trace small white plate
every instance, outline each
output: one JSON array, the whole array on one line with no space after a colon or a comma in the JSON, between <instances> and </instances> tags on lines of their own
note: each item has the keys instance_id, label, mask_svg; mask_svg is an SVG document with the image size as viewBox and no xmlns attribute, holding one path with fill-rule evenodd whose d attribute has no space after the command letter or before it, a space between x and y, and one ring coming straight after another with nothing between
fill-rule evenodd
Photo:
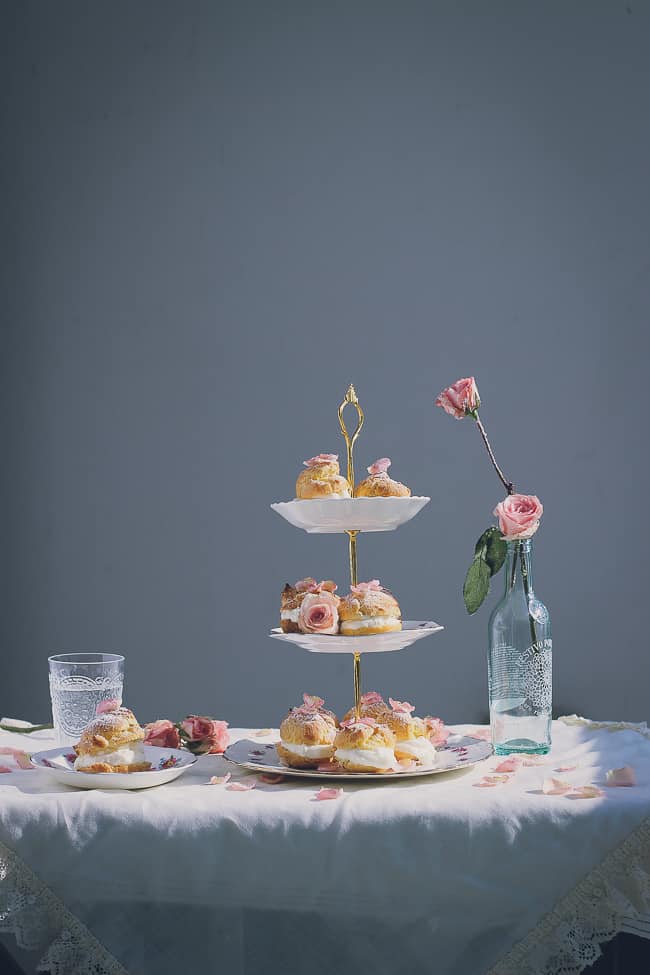
<instances>
[{"instance_id":1,"label":"small white plate","mask_svg":"<svg viewBox=\"0 0 650 975\"><path fill-rule=\"evenodd\" d=\"M47 770L59 783L72 787L87 789L116 789L125 790L149 788L167 783L175 779L196 762L197 758L188 751L144 745L145 760L151 761L152 769L145 771L126 773L89 773L74 770L73 765L76 756L70 746L53 749L36 753L31 756L32 765Z\"/></svg>"},{"instance_id":2,"label":"small white plate","mask_svg":"<svg viewBox=\"0 0 650 975\"><path fill-rule=\"evenodd\" d=\"M492 753L492 744L483 740L468 736L452 735L445 746L437 746L435 765L430 767L419 766L414 768L385 773L369 772L364 773L344 771L332 772L289 768L282 763L276 751L275 743L265 744L245 739L240 740L227 747L224 753L226 760L241 767L253 771L277 774L289 777L380 781L409 778L435 774L469 768L490 757Z\"/></svg>"},{"instance_id":3,"label":"small white plate","mask_svg":"<svg viewBox=\"0 0 650 975\"><path fill-rule=\"evenodd\" d=\"M403 621L401 631L362 636L349 636L295 633L285 633L279 628L274 628L269 635L273 638L289 641L311 652L322 653L348 653L383 652L400 650L423 638L443 630L444 626L432 621Z\"/></svg>"},{"instance_id":4,"label":"small white plate","mask_svg":"<svg viewBox=\"0 0 650 975\"><path fill-rule=\"evenodd\" d=\"M354 530L364 532L392 531L410 520L429 502L430 497L422 497L392 498L312 499L273 503L270 507L296 527L300 528L309 533L336 533Z\"/></svg>"}]
</instances>

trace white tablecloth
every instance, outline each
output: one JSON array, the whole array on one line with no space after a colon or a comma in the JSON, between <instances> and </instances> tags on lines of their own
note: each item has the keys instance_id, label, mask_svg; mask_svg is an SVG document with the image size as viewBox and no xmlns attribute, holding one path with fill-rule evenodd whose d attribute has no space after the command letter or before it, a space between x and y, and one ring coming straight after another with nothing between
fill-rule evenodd
<instances>
[{"instance_id":1,"label":"white tablecloth","mask_svg":"<svg viewBox=\"0 0 650 975\"><path fill-rule=\"evenodd\" d=\"M0 776L0 926L39 950L56 975L121 973L132 975L227 972L231 975L258 975L284 967L293 974L370 969L377 975L436 971L437 975L579 972L598 955L597 943L650 911L650 742L643 731L553 723L553 750L543 766L522 767L505 783L481 789L475 785L501 761L494 757L475 769L423 779L345 785L341 799L316 801L317 784L286 779L281 785L265 785L254 775L235 770L234 780L257 782L254 790L239 793L208 781L232 768L219 756L206 756L175 782L152 790L127 792L73 790L55 783L44 770L14 771ZM541 794L542 780L551 775L579 784L600 783L605 796L583 800ZM53 746L50 732L24 736L1 732L0 744L36 751ZM608 768L634 766L638 784L631 789L604 786ZM253 736L251 730L239 729L232 737ZM553 772L558 766L577 766L570 772Z\"/></svg>"}]
</instances>

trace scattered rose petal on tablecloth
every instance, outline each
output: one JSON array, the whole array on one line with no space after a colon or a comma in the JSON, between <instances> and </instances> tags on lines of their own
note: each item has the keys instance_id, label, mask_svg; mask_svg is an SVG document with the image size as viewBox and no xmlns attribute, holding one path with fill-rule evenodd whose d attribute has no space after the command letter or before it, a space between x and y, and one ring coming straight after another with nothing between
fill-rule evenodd
<instances>
[{"instance_id":1,"label":"scattered rose petal on tablecloth","mask_svg":"<svg viewBox=\"0 0 650 975\"><path fill-rule=\"evenodd\" d=\"M511 773L516 771L519 767L521 763L521 759L513 756L506 759L496 766L494 770L497 773Z\"/></svg>"},{"instance_id":2,"label":"scattered rose petal on tablecloth","mask_svg":"<svg viewBox=\"0 0 650 975\"><path fill-rule=\"evenodd\" d=\"M634 769L630 766L624 766L624 767L608 770L606 774L606 782L607 786L622 787L636 786L636 777Z\"/></svg>"},{"instance_id":3,"label":"scattered rose petal on tablecloth","mask_svg":"<svg viewBox=\"0 0 650 975\"><path fill-rule=\"evenodd\" d=\"M548 760L540 756L533 755L528 757L523 761L523 766L530 767L546 765Z\"/></svg>"},{"instance_id":4,"label":"scattered rose petal on tablecloth","mask_svg":"<svg viewBox=\"0 0 650 975\"><path fill-rule=\"evenodd\" d=\"M274 785L279 784L285 781L285 775L278 773L264 773L259 776L259 781L265 784Z\"/></svg>"},{"instance_id":5,"label":"scattered rose petal on tablecloth","mask_svg":"<svg viewBox=\"0 0 650 975\"><path fill-rule=\"evenodd\" d=\"M246 792L251 790L255 788L256 782L251 783L233 782L226 786L228 791Z\"/></svg>"},{"instance_id":6,"label":"scattered rose petal on tablecloth","mask_svg":"<svg viewBox=\"0 0 650 975\"><path fill-rule=\"evenodd\" d=\"M0 774L3 773L9 773L13 770L11 768L4 766L0 766Z\"/></svg>"},{"instance_id":7,"label":"scattered rose petal on tablecloth","mask_svg":"<svg viewBox=\"0 0 650 975\"><path fill-rule=\"evenodd\" d=\"M343 788L321 788L317 793L316 791L314 798L317 800L328 800L339 799L343 794Z\"/></svg>"},{"instance_id":8,"label":"scattered rose petal on tablecloth","mask_svg":"<svg viewBox=\"0 0 650 975\"><path fill-rule=\"evenodd\" d=\"M579 767L576 765L562 765L553 769L554 772L558 772L560 773L574 771Z\"/></svg>"},{"instance_id":9,"label":"scattered rose petal on tablecloth","mask_svg":"<svg viewBox=\"0 0 650 975\"><path fill-rule=\"evenodd\" d=\"M545 779L542 784L542 791L544 795L564 795L574 787L571 784L561 779L549 777Z\"/></svg>"},{"instance_id":10,"label":"scattered rose petal on tablecloth","mask_svg":"<svg viewBox=\"0 0 650 975\"><path fill-rule=\"evenodd\" d=\"M254 735L256 737L263 737L268 735L271 734L273 729L269 728L264 728L255 732Z\"/></svg>"},{"instance_id":11,"label":"scattered rose petal on tablecloth","mask_svg":"<svg viewBox=\"0 0 650 975\"><path fill-rule=\"evenodd\" d=\"M35 767L31 763L28 754L22 750L9 747L0 748L0 755L11 755L19 768L23 770L31 770Z\"/></svg>"},{"instance_id":12,"label":"scattered rose petal on tablecloth","mask_svg":"<svg viewBox=\"0 0 650 975\"><path fill-rule=\"evenodd\" d=\"M468 736L481 739L486 741L491 739L491 728L478 727L473 729L468 732Z\"/></svg>"},{"instance_id":13,"label":"scattered rose petal on tablecloth","mask_svg":"<svg viewBox=\"0 0 650 975\"><path fill-rule=\"evenodd\" d=\"M593 784L575 787L572 787L570 791L566 796L571 799L586 798L594 798L603 796L604 792L597 786Z\"/></svg>"},{"instance_id":14,"label":"scattered rose petal on tablecloth","mask_svg":"<svg viewBox=\"0 0 650 975\"><path fill-rule=\"evenodd\" d=\"M215 785L219 785L227 783L231 778L231 773L229 772L222 776L212 776L210 779L210 784Z\"/></svg>"},{"instance_id":15,"label":"scattered rose petal on tablecloth","mask_svg":"<svg viewBox=\"0 0 650 975\"><path fill-rule=\"evenodd\" d=\"M506 774L500 774L498 775L486 775L478 782L473 784L476 787L493 787L500 784L504 784L510 781L510 776Z\"/></svg>"}]
</instances>

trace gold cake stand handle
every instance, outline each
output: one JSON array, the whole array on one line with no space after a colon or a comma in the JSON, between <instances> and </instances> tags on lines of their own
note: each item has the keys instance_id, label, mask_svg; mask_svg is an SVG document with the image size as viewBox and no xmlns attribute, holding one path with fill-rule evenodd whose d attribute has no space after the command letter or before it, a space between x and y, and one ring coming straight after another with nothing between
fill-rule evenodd
<instances>
[{"instance_id":1,"label":"gold cake stand handle","mask_svg":"<svg viewBox=\"0 0 650 975\"><path fill-rule=\"evenodd\" d=\"M355 443L359 435L364 422L364 414L359 402L354 386L350 384L345 396L338 409L338 415L341 431L346 443L347 453L347 478L351 495L355 497L354 459L353 455ZM358 580L357 571L357 530L345 531L349 538L349 557L351 585L356 585ZM354 691L355 711L356 719L360 718L360 667L361 657L359 652L355 652L353 660L354 664ZM343 412L348 405L353 406L357 413L357 425L354 433L350 436L343 417Z\"/></svg>"}]
</instances>

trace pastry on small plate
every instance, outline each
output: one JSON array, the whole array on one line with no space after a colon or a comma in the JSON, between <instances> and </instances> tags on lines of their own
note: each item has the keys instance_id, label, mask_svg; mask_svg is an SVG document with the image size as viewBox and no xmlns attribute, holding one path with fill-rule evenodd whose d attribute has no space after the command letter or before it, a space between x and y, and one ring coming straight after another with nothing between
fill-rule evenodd
<instances>
[{"instance_id":1,"label":"pastry on small plate","mask_svg":"<svg viewBox=\"0 0 650 975\"><path fill-rule=\"evenodd\" d=\"M296 484L296 499L350 498L350 489L347 479L341 475L338 462L338 455L332 454L320 454L303 462L306 469L299 474Z\"/></svg>"},{"instance_id":2,"label":"pastry on small plate","mask_svg":"<svg viewBox=\"0 0 650 975\"><path fill-rule=\"evenodd\" d=\"M375 691L370 691L360 696L360 717L370 717L382 722L382 718L392 714L391 707L386 703L381 695ZM344 716L342 720L344 722L354 719L357 715L353 706Z\"/></svg>"},{"instance_id":3,"label":"pastry on small plate","mask_svg":"<svg viewBox=\"0 0 650 975\"><path fill-rule=\"evenodd\" d=\"M391 465L391 458L380 458L367 468L370 476L359 483L355 490L355 497L411 497L411 491L407 486L391 478L388 474L388 469Z\"/></svg>"},{"instance_id":4,"label":"pastry on small plate","mask_svg":"<svg viewBox=\"0 0 650 975\"><path fill-rule=\"evenodd\" d=\"M340 629L341 635L358 637L402 630L401 613L400 608L394 596L380 585L377 579L351 586L350 594L341 600L338 610L340 619Z\"/></svg>"},{"instance_id":5,"label":"pastry on small plate","mask_svg":"<svg viewBox=\"0 0 650 975\"><path fill-rule=\"evenodd\" d=\"M401 702L389 697L391 712L382 719L394 734L396 739L395 750L396 758L401 761L414 761L421 765L432 766L435 762L436 750L429 736L429 728L424 720L411 714L416 708L407 702Z\"/></svg>"},{"instance_id":6,"label":"pastry on small plate","mask_svg":"<svg viewBox=\"0 0 650 975\"><path fill-rule=\"evenodd\" d=\"M393 732L384 724L379 724L371 717L364 717L358 720L352 719L342 723L334 742L335 749L334 758L337 763L349 771L382 773L393 770L397 764L394 750L396 741Z\"/></svg>"},{"instance_id":7,"label":"pastry on small plate","mask_svg":"<svg viewBox=\"0 0 650 975\"><path fill-rule=\"evenodd\" d=\"M315 579L308 577L297 582L293 586L286 584L281 595L280 624L283 633L295 633L302 632L332 634L338 633L339 622L338 609L340 598L334 594L338 586L330 579L317 583Z\"/></svg>"},{"instance_id":8,"label":"pastry on small plate","mask_svg":"<svg viewBox=\"0 0 650 975\"><path fill-rule=\"evenodd\" d=\"M334 713L324 708L324 700L319 697L303 694L303 705L291 709L280 725L280 742L275 746L279 757L288 767L302 769L312 769L332 758L334 753L334 742L337 731L337 720Z\"/></svg>"},{"instance_id":9,"label":"pastry on small plate","mask_svg":"<svg viewBox=\"0 0 650 975\"><path fill-rule=\"evenodd\" d=\"M74 763L74 770L89 773L124 773L145 771L151 769L151 763L146 760L143 743L144 733L131 710L124 707L118 707L113 710L97 715L82 732L79 743L72 747L77 756Z\"/></svg>"}]
</instances>

